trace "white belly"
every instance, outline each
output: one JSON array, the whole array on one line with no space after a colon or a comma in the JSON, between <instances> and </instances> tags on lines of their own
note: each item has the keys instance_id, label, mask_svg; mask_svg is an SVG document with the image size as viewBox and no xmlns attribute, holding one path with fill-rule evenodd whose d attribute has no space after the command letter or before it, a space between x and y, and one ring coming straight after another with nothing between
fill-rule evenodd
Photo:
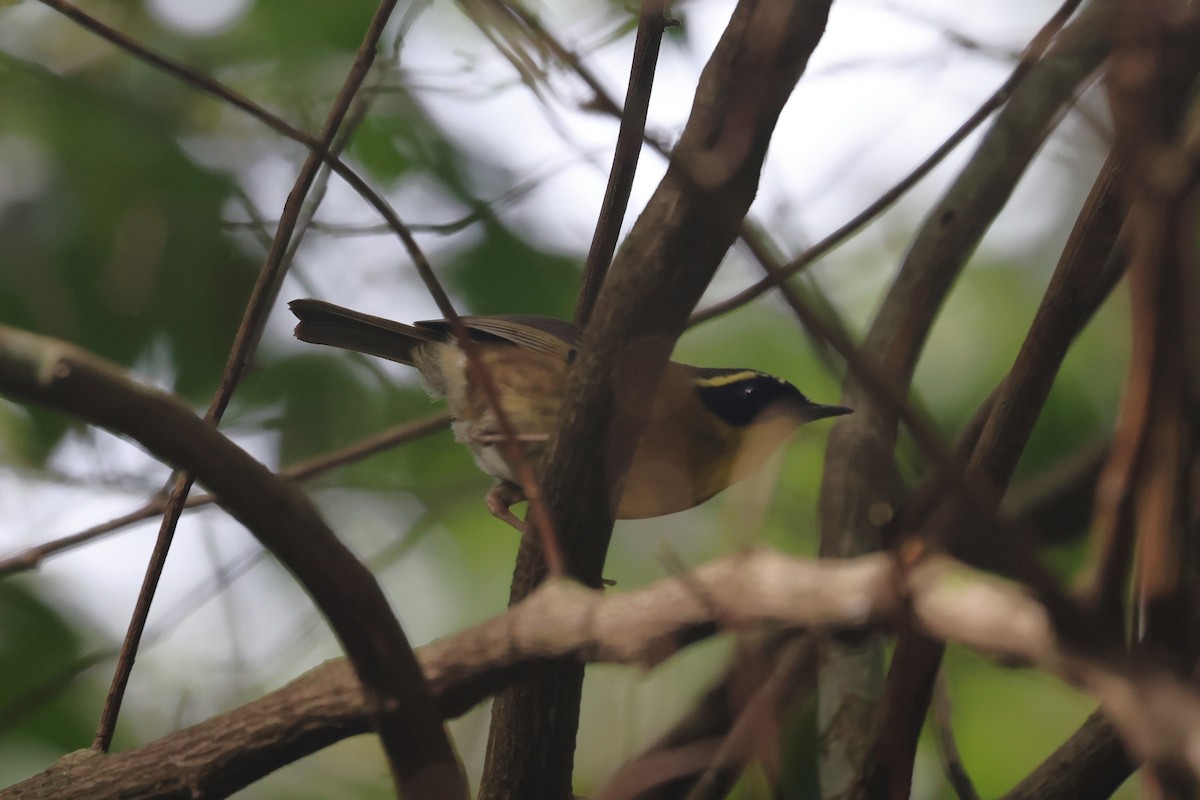
<instances>
[{"instance_id":1,"label":"white belly","mask_svg":"<svg viewBox=\"0 0 1200 800\"><path fill-rule=\"evenodd\" d=\"M499 479L516 482L514 474L502 454L502 446L496 443L481 443L471 438L469 424L461 420L453 420L451 427L457 441L468 447L478 468L487 474Z\"/></svg>"}]
</instances>

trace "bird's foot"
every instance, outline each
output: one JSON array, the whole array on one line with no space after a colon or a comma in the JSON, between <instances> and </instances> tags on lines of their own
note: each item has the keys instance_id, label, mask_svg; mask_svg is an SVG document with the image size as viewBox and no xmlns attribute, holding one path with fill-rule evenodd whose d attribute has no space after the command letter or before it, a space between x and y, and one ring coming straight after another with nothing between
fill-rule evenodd
<instances>
[{"instance_id":1,"label":"bird's foot","mask_svg":"<svg viewBox=\"0 0 1200 800\"><path fill-rule=\"evenodd\" d=\"M527 499L522 489L512 482L502 480L490 489L485 498L486 505L490 513L495 517L507 523L520 532L524 533L526 527L525 522L512 513L511 506Z\"/></svg>"}]
</instances>

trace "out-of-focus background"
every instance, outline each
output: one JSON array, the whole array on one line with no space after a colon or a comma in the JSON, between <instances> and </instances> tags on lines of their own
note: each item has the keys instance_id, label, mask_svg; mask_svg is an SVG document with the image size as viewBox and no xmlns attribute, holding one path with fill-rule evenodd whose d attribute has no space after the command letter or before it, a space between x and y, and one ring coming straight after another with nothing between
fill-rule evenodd
<instances>
[{"instance_id":1,"label":"out-of-focus background","mask_svg":"<svg viewBox=\"0 0 1200 800\"><path fill-rule=\"evenodd\" d=\"M305 151L240 112L138 61L36 2L0 3L0 322L75 342L182 396L202 414L216 384L255 275ZM396 206L464 313L571 313L617 130L578 75L523 40L487 1L401 3L356 110L346 159ZM923 159L1004 80L1024 44L1057 7L1055 3L940 0L848 0L835 4L827 32L777 129L753 214L788 258L845 222ZM399 244L365 203L334 177L313 193L320 197L254 362L221 428L264 462L277 468L338 448L398 422L436 411L409 370L293 341L285 300L310 295L405 321L439 316ZM119 726L118 748L149 740L257 696L340 651L306 597L240 526L212 507L187 514L176 539ZM312 495L336 531L374 567L411 639L419 645L495 614L505 606L518 536L487 514L481 498L490 484L446 432L308 481ZM37 772L67 751L88 746L155 532L152 518L0 580L0 786ZM916 395L947 433L957 431L1008 368L1110 137L1104 98L1093 90L1062 122L951 296L919 368ZM231 86L305 130L318 131L376 5L368 0L149 0L81 4L117 30ZM139 508L168 478L168 469L129 443L52 414L0 400L0 559ZM682 515L619 525L605 573L622 589L637 587L707 559L761 543L799 553L815 553L817 494L826 424L807 427L766 476ZM947 665L962 756L983 797L1000 795L1090 713L1092 703L1043 675L1001 668L952 647ZM586 691L576 789L584 795L680 714L718 671L733 645L728 639L693 648L648 675L626 668L593 667ZM1026 477L1097 435L1113 418L1126 359L1124 299L1119 291L1074 347L1022 465ZM785 376L818 401L837 402L838 385L785 305L770 296L689 332L675 357L701 365L753 367ZM863 325L925 211L969 152L973 138L889 212L810 270L804 280L856 328ZM651 104L650 130L669 144L687 117L697 77L733 7L727 0L694 0L674 5ZM624 91L635 21L630 7L600 0L553 0L528 7L620 99ZM245 790L247 798L387 797L391 787L373 739L358 736ZM488 723L484 707L451 726L472 775L480 770ZM706 296L713 303L761 277L753 262L735 249ZM918 761L914 797L948 796L932 747ZM636 214L664 170L664 159L646 150L630 206ZM1079 537L1046 551L1065 576L1079 566ZM798 776L811 775L811 754L800 741L790 757ZM755 775L740 790L755 797Z\"/></svg>"}]
</instances>

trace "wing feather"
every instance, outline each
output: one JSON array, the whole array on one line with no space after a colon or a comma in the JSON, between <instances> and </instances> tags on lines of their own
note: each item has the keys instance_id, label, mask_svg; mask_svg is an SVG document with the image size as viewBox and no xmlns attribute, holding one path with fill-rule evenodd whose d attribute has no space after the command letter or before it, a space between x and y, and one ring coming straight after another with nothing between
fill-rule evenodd
<instances>
[{"instance_id":1,"label":"wing feather","mask_svg":"<svg viewBox=\"0 0 1200 800\"><path fill-rule=\"evenodd\" d=\"M579 329L570 322L556 318L530 315L501 315L481 317L468 316L459 318L475 338L483 339L492 338L510 342L523 348L556 356L570 361L574 350L578 345L580 336ZM450 323L445 320L415 322L418 328L436 331L447 337L451 335Z\"/></svg>"}]
</instances>

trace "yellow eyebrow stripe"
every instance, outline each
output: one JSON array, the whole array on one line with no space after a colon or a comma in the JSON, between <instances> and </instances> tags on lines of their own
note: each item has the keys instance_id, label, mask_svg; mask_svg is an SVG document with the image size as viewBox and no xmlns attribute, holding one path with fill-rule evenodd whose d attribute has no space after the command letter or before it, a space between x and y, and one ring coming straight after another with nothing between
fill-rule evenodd
<instances>
[{"instance_id":1,"label":"yellow eyebrow stripe","mask_svg":"<svg viewBox=\"0 0 1200 800\"><path fill-rule=\"evenodd\" d=\"M728 385L759 377L761 373L751 370L744 370L727 374L713 376L700 378L696 380L696 384L700 386L714 388Z\"/></svg>"}]
</instances>

